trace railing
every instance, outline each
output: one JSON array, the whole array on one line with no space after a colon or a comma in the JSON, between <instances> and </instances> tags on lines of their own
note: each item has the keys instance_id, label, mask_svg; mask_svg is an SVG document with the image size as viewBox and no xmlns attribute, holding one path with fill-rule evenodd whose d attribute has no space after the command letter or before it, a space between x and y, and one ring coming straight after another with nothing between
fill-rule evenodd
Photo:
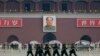
<instances>
[{"instance_id":1,"label":"railing","mask_svg":"<svg viewBox=\"0 0 100 56\"><path fill-rule=\"evenodd\" d=\"M72 10L74 11L69 10L65 11L67 10L60 11L62 10L58 11L52 10L51 11L47 11L39 10L40 11L30 10L29 11L27 10L19 11L15 9L16 10L13 10L9 9L11 10L6 10L4 11L0 10L0 13L41 13L39 12L44 13L100 13L100 10L88 10L90 11L84 10Z\"/></svg>"}]
</instances>

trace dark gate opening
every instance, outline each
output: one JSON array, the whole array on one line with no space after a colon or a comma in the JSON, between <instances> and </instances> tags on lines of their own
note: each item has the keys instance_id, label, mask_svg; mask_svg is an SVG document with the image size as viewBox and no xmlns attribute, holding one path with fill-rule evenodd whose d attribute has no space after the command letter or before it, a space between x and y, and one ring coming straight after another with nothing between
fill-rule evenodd
<instances>
[{"instance_id":1,"label":"dark gate opening","mask_svg":"<svg viewBox=\"0 0 100 56\"><path fill-rule=\"evenodd\" d=\"M15 35L10 35L9 37L8 35L7 42L9 43L13 41L19 41L18 37Z\"/></svg>"},{"instance_id":2,"label":"dark gate opening","mask_svg":"<svg viewBox=\"0 0 100 56\"><path fill-rule=\"evenodd\" d=\"M92 41L91 37L87 35L83 35L80 40L84 40L87 41L92 42Z\"/></svg>"},{"instance_id":3,"label":"dark gate opening","mask_svg":"<svg viewBox=\"0 0 100 56\"><path fill-rule=\"evenodd\" d=\"M43 39L43 43L46 43L53 40L56 40L56 36L52 33L48 33L44 35Z\"/></svg>"}]
</instances>

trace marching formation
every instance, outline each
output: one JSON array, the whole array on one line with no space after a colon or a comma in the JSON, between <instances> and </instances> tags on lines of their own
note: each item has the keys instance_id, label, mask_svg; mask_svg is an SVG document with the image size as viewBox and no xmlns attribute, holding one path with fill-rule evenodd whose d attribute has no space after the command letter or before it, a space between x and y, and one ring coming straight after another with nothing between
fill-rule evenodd
<instances>
[{"instance_id":1,"label":"marching formation","mask_svg":"<svg viewBox=\"0 0 100 56\"><path fill-rule=\"evenodd\" d=\"M34 55L32 51L33 51L32 45L30 44L28 44L28 47L27 56L31 55L32 56L48 56L46 55L51 56L57 56L55 55L60 56L65 56L63 55L68 56L72 56L73 53L74 56L78 56L76 54L76 49L74 44L71 44L69 54L67 51L68 47L67 49L66 44L62 44L62 47L60 52L59 50L60 48L58 44L48 45L50 44L44 44L46 45L41 44L37 44L34 46L35 50L35 51Z\"/></svg>"}]
</instances>

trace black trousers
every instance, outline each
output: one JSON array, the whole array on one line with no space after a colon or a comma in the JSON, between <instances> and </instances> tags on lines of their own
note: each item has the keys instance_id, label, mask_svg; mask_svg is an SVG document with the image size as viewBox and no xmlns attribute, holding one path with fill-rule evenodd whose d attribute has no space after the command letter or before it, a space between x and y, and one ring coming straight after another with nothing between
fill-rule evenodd
<instances>
[{"instance_id":1,"label":"black trousers","mask_svg":"<svg viewBox=\"0 0 100 56\"><path fill-rule=\"evenodd\" d=\"M58 50L54 50L53 55L54 56L57 54L57 56L61 56L60 55Z\"/></svg>"},{"instance_id":2,"label":"black trousers","mask_svg":"<svg viewBox=\"0 0 100 56\"><path fill-rule=\"evenodd\" d=\"M74 51L70 51L70 56L72 56L73 53L75 55L73 56L77 56L75 51L73 50Z\"/></svg>"},{"instance_id":3,"label":"black trousers","mask_svg":"<svg viewBox=\"0 0 100 56\"><path fill-rule=\"evenodd\" d=\"M51 55L50 51L45 51L44 56L46 56L48 53L48 56L52 56Z\"/></svg>"},{"instance_id":4,"label":"black trousers","mask_svg":"<svg viewBox=\"0 0 100 56\"><path fill-rule=\"evenodd\" d=\"M43 56L41 52L37 51L36 50L35 56L39 56L37 55L42 56Z\"/></svg>"},{"instance_id":5,"label":"black trousers","mask_svg":"<svg viewBox=\"0 0 100 56\"><path fill-rule=\"evenodd\" d=\"M29 56L30 53L32 55L30 56L34 56L32 52L33 51L28 51L27 54L27 56Z\"/></svg>"},{"instance_id":6,"label":"black trousers","mask_svg":"<svg viewBox=\"0 0 100 56\"><path fill-rule=\"evenodd\" d=\"M66 50L62 50L64 51L61 51L61 56L63 56L65 54L67 56L68 56L68 54Z\"/></svg>"}]
</instances>

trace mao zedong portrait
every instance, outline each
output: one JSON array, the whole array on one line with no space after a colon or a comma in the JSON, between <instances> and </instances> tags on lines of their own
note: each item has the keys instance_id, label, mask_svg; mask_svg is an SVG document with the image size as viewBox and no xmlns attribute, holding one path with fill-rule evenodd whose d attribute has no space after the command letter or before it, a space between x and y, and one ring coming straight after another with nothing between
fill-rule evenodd
<instances>
[{"instance_id":1,"label":"mao zedong portrait","mask_svg":"<svg viewBox=\"0 0 100 56\"><path fill-rule=\"evenodd\" d=\"M56 27L53 25L54 21L53 17L48 17L44 20L46 20L46 25L44 27L44 31L47 32L56 32Z\"/></svg>"}]
</instances>

